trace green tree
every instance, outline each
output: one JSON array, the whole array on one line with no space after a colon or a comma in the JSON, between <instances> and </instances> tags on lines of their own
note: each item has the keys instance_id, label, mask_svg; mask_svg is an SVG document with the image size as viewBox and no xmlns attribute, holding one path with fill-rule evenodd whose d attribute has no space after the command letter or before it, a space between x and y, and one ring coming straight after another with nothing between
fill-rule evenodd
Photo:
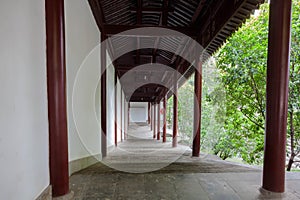
<instances>
[{"instance_id":1,"label":"green tree","mask_svg":"<svg viewBox=\"0 0 300 200\"><path fill-rule=\"evenodd\" d=\"M234 34L220 50L217 54L218 62L218 66L221 71L221 75L226 91L226 119L225 124L226 136L226 140L222 139L216 147L218 149L223 149L227 147L222 143L230 143L230 151L229 155L237 155L243 158L243 160L249 163L260 163L261 161L263 146L264 134L265 104L265 88L266 66L267 55L268 19L268 5L263 5L260 11L260 15L256 17L252 17L241 29Z\"/></svg>"},{"instance_id":2,"label":"green tree","mask_svg":"<svg viewBox=\"0 0 300 200\"><path fill-rule=\"evenodd\" d=\"M206 77L211 67L205 63L203 67L202 121L201 130L201 149L215 154L224 159L235 156L242 158L246 162L252 164L262 164L264 141L265 114L266 101L265 96L268 36L269 8L268 4L262 5L258 14L253 16L235 33L230 37L226 43L215 55L217 58L217 64L219 76ZM300 2L295 0L293 4L291 43L289 96L288 117L288 136L287 155L289 159L287 170L291 169L293 164L300 161L294 159L300 154L300 36ZM194 81L192 76L180 89L178 97L179 131L180 135L187 145L192 143L193 129L193 113L194 93L193 89ZM172 115L173 99L171 98L168 103L168 124L172 126ZM216 83L214 87L211 87L212 83Z\"/></svg>"},{"instance_id":3,"label":"green tree","mask_svg":"<svg viewBox=\"0 0 300 200\"><path fill-rule=\"evenodd\" d=\"M236 155L239 156L248 163L261 163L264 143L265 105L266 66L267 60L268 22L269 7L268 4L262 5L258 16L252 16L241 29L238 30L217 53L218 61L218 66L221 71L222 82L224 83L226 91L226 111L225 132L214 147L214 151L222 157L220 154L226 154L225 158ZM292 32L291 61L289 103L289 136L291 149L290 158L289 170L294 161L295 156L299 153L299 140L300 136L299 123L300 88L299 87L300 81L299 70L300 56L299 49L300 21L299 10L300 6L298 1L293 1L293 7Z\"/></svg>"},{"instance_id":4,"label":"green tree","mask_svg":"<svg viewBox=\"0 0 300 200\"><path fill-rule=\"evenodd\" d=\"M194 81L192 76L191 78L187 80L183 86L178 90L178 129L180 140L179 142L182 144L188 145L190 146L192 142L193 136L193 117L194 111L193 113L194 107L193 101L194 89Z\"/></svg>"},{"instance_id":5,"label":"green tree","mask_svg":"<svg viewBox=\"0 0 300 200\"><path fill-rule=\"evenodd\" d=\"M294 2L293 7L292 22L291 45L290 74L289 95L288 118L288 135L289 133L288 150L289 161L288 163L287 170L290 171L294 162L298 162L300 161L295 161L295 157L300 154L300 2Z\"/></svg>"}]
</instances>

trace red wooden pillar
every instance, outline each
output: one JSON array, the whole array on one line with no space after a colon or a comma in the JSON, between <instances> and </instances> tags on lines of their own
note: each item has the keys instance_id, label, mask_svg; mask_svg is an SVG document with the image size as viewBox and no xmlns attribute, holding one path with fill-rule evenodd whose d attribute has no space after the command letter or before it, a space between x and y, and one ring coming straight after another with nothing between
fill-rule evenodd
<instances>
[{"instance_id":1,"label":"red wooden pillar","mask_svg":"<svg viewBox=\"0 0 300 200\"><path fill-rule=\"evenodd\" d=\"M153 137L155 140L156 136L156 105L154 102L153 108L154 112L153 113Z\"/></svg>"},{"instance_id":2,"label":"red wooden pillar","mask_svg":"<svg viewBox=\"0 0 300 200\"><path fill-rule=\"evenodd\" d=\"M106 47L104 44L106 43L102 42L106 39L106 36L103 34L101 34L101 39L102 43L101 48L101 128L102 132L101 137L101 147L102 157L106 157L107 153L107 100L106 102L107 95L107 91L106 72Z\"/></svg>"},{"instance_id":3,"label":"red wooden pillar","mask_svg":"<svg viewBox=\"0 0 300 200\"><path fill-rule=\"evenodd\" d=\"M291 8L291 0L271 0L270 7L269 30L268 58L267 67L267 91L266 126L264 158L263 177L263 189L273 192L283 193L285 189L285 171L286 149L287 110L288 102L289 65L290 41Z\"/></svg>"},{"instance_id":4,"label":"red wooden pillar","mask_svg":"<svg viewBox=\"0 0 300 200\"><path fill-rule=\"evenodd\" d=\"M123 129L123 97L122 88L121 86L121 90L120 97L121 101L120 104L121 102L120 109L120 129L121 139L122 141L123 137L122 135L124 134L124 139L125 137L125 131ZM124 106L125 108L125 105Z\"/></svg>"},{"instance_id":5,"label":"red wooden pillar","mask_svg":"<svg viewBox=\"0 0 300 200\"><path fill-rule=\"evenodd\" d=\"M115 70L114 84L115 82L115 96L114 101L115 107L114 105L115 110L114 114L114 118L115 124L114 122L115 134L115 146L117 146L117 137L118 127L117 108L117 73Z\"/></svg>"},{"instance_id":6,"label":"red wooden pillar","mask_svg":"<svg viewBox=\"0 0 300 200\"><path fill-rule=\"evenodd\" d=\"M174 75L174 83L173 100L173 130L172 145L173 147L177 147L177 139L178 123L178 101L177 97L178 93L178 86L176 72Z\"/></svg>"},{"instance_id":7,"label":"red wooden pillar","mask_svg":"<svg viewBox=\"0 0 300 200\"><path fill-rule=\"evenodd\" d=\"M128 123L127 124L129 128L130 124L130 102L128 102L128 117L127 115L128 119ZM124 134L124 140L125 140L128 133L129 132L125 133Z\"/></svg>"},{"instance_id":8,"label":"red wooden pillar","mask_svg":"<svg viewBox=\"0 0 300 200\"><path fill-rule=\"evenodd\" d=\"M124 103L123 111L123 115L124 129L123 133L124 132L123 134L125 134L123 135L127 134L128 130L128 123L126 123L126 117L125 112L126 114L125 110L126 112L125 108L126 110L126 98L124 93L123 103ZM123 142L122 136L121 139Z\"/></svg>"},{"instance_id":9,"label":"red wooden pillar","mask_svg":"<svg viewBox=\"0 0 300 200\"><path fill-rule=\"evenodd\" d=\"M122 115L123 119L122 117L123 121L123 126L124 128L123 133L124 135L127 134L127 128L126 121L125 112L126 104L125 106L126 101L125 94L122 95L124 95L123 100L123 108Z\"/></svg>"},{"instance_id":10,"label":"red wooden pillar","mask_svg":"<svg viewBox=\"0 0 300 200\"><path fill-rule=\"evenodd\" d=\"M157 114L157 140L160 140L160 114L161 116L160 111L160 101L157 106L158 106L157 111L158 109Z\"/></svg>"},{"instance_id":11,"label":"red wooden pillar","mask_svg":"<svg viewBox=\"0 0 300 200\"><path fill-rule=\"evenodd\" d=\"M150 102L148 102L148 124L150 124Z\"/></svg>"},{"instance_id":12,"label":"red wooden pillar","mask_svg":"<svg viewBox=\"0 0 300 200\"><path fill-rule=\"evenodd\" d=\"M130 102L128 102L128 127L130 124Z\"/></svg>"},{"instance_id":13,"label":"red wooden pillar","mask_svg":"<svg viewBox=\"0 0 300 200\"><path fill-rule=\"evenodd\" d=\"M167 120L166 116L167 108L167 97L164 97L163 102L163 111L164 109L163 116L163 142L166 142L166 136Z\"/></svg>"},{"instance_id":14,"label":"red wooden pillar","mask_svg":"<svg viewBox=\"0 0 300 200\"><path fill-rule=\"evenodd\" d=\"M150 104L150 129L152 132L153 120L153 106L151 102Z\"/></svg>"},{"instance_id":15,"label":"red wooden pillar","mask_svg":"<svg viewBox=\"0 0 300 200\"><path fill-rule=\"evenodd\" d=\"M200 62L198 62L198 66L197 70L195 70L194 89L195 94L194 105L194 122L193 141L192 156L199 157L200 153L200 148L201 128L201 107L202 87L202 63Z\"/></svg>"},{"instance_id":16,"label":"red wooden pillar","mask_svg":"<svg viewBox=\"0 0 300 200\"><path fill-rule=\"evenodd\" d=\"M68 137L66 105L66 81L65 46L65 35L64 12L64 0L46 0L46 32L47 38L46 42L47 46L47 78L48 100L49 135L49 139L50 153L49 157L50 173L50 183L52 186L52 191L53 197L63 196L69 193L68 155Z\"/></svg>"},{"instance_id":17,"label":"red wooden pillar","mask_svg":"<svg viewBox=\"0 0 300 200\"><path fill-rule=\"evenodd\" d=\"M122 104L122 85L121 87L120 97L121 101L120 110L120 116L121 114L120 119L120 123L121 125L122 123L122 115L123 111ZM122 124L121 126L120 132L121 138L121 142L123 142L123 140L122 128ZM124 130L124 134L125 136L125 132Z\"/></svg>"}]
</instances>

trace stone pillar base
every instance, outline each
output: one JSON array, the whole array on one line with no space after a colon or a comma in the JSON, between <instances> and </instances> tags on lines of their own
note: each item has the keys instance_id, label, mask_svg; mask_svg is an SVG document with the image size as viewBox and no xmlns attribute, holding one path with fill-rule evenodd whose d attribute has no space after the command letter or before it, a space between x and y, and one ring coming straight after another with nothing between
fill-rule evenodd
<instances>
[{"instance_id":1,"label":"stone pillar base","mask_svg":"<svg viewBox=\"0 0 300 200\"><path fill-rule=\"evenodd\" d=\"M286 197L286 193L282 193L272 192L265 189L261 187L259 190L261 195L259 196L262 197L264 199L280 199Z\"/></svg>"}]
</instances>

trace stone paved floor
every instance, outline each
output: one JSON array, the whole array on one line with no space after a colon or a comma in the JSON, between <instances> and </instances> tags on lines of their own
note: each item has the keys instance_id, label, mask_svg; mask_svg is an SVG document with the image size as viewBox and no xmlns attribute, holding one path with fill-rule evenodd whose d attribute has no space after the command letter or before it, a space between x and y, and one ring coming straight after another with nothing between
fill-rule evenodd
<instances>
[{"instance_id":1,"label":"stone paved floor","mask_svg":"<svg viewBox=\"0 0 300 200\"><path fill-rule=\"evenodd\" d=\"M104 160L104 164L100 162L71 176L70 181L70 187L75 192L74 200L86 199L95 200L121 200L125 199L132 200L141 200L145 199L154 200L177 200L210 199L231 200L240 199L244 200L251 199L267 199L267 196L261 196L259 190L261 183L261 170L259 169L220 160L213 156L207 155L201 155L200 158L191 158L191 153L188 148L181 146L175 149L170 147L171 143L163 144L160 141L152 140L152 135L148 127L142 126L131 126L128 139L112 150ZM283 199L300 199L300 173L287 173L286 178L287 191ZM268 199L274 199L273 196Z\"/></svg>"}]
</instances>

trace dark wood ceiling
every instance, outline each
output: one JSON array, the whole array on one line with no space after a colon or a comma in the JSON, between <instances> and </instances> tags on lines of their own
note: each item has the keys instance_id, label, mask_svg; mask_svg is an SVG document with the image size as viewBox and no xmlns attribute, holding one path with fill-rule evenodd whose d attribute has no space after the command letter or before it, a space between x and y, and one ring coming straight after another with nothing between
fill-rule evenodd
<instances>
[{"instance_id":1,"label":"dark wood ceiling","mask_svg":"<svg viewBox=\"0 0 300 200\"><path fill-rule=\"evenodd\" d=\"M173 69L175 69L187 78L194 72L194 68L184 58L187 54L192 54L195 50L193 46L189 45L189 41L185 38L172 37L164 38L149 34L141 35L122 35L122 32L136 28L151 27L155 27L166 28L180 32L194 39L211 55L220 47L223 45L227 38L241 26L245 21L264 0L88 0L98 26L102 34L109 37L119 33L118 37L114 37L110 41L108 47L109 52L114 62L114 66L121 81L127 100L152 102L160 101L169 91L165 88L173 83L172 78L172 72L165 70L160 70L154 65L146 70L135 70L136 67L144 64L157 63L168 66ZM119 57L114 58L114 54L119 56L121 52L125 52L129 47L136 50L126 53ZM154 48L148 49L141 49L141 47L150 42ZM128 72L131 71L131 78L122 79L122 76ZM132 87L133 84L142 85L133 92ZM164 50L163 46L173 49L172 52ZM153 84L148 84L150 78ZM179 77L178 80L185 80ZM145 84L141 84L144 80Z\"/></svg>"}]
</instances>

